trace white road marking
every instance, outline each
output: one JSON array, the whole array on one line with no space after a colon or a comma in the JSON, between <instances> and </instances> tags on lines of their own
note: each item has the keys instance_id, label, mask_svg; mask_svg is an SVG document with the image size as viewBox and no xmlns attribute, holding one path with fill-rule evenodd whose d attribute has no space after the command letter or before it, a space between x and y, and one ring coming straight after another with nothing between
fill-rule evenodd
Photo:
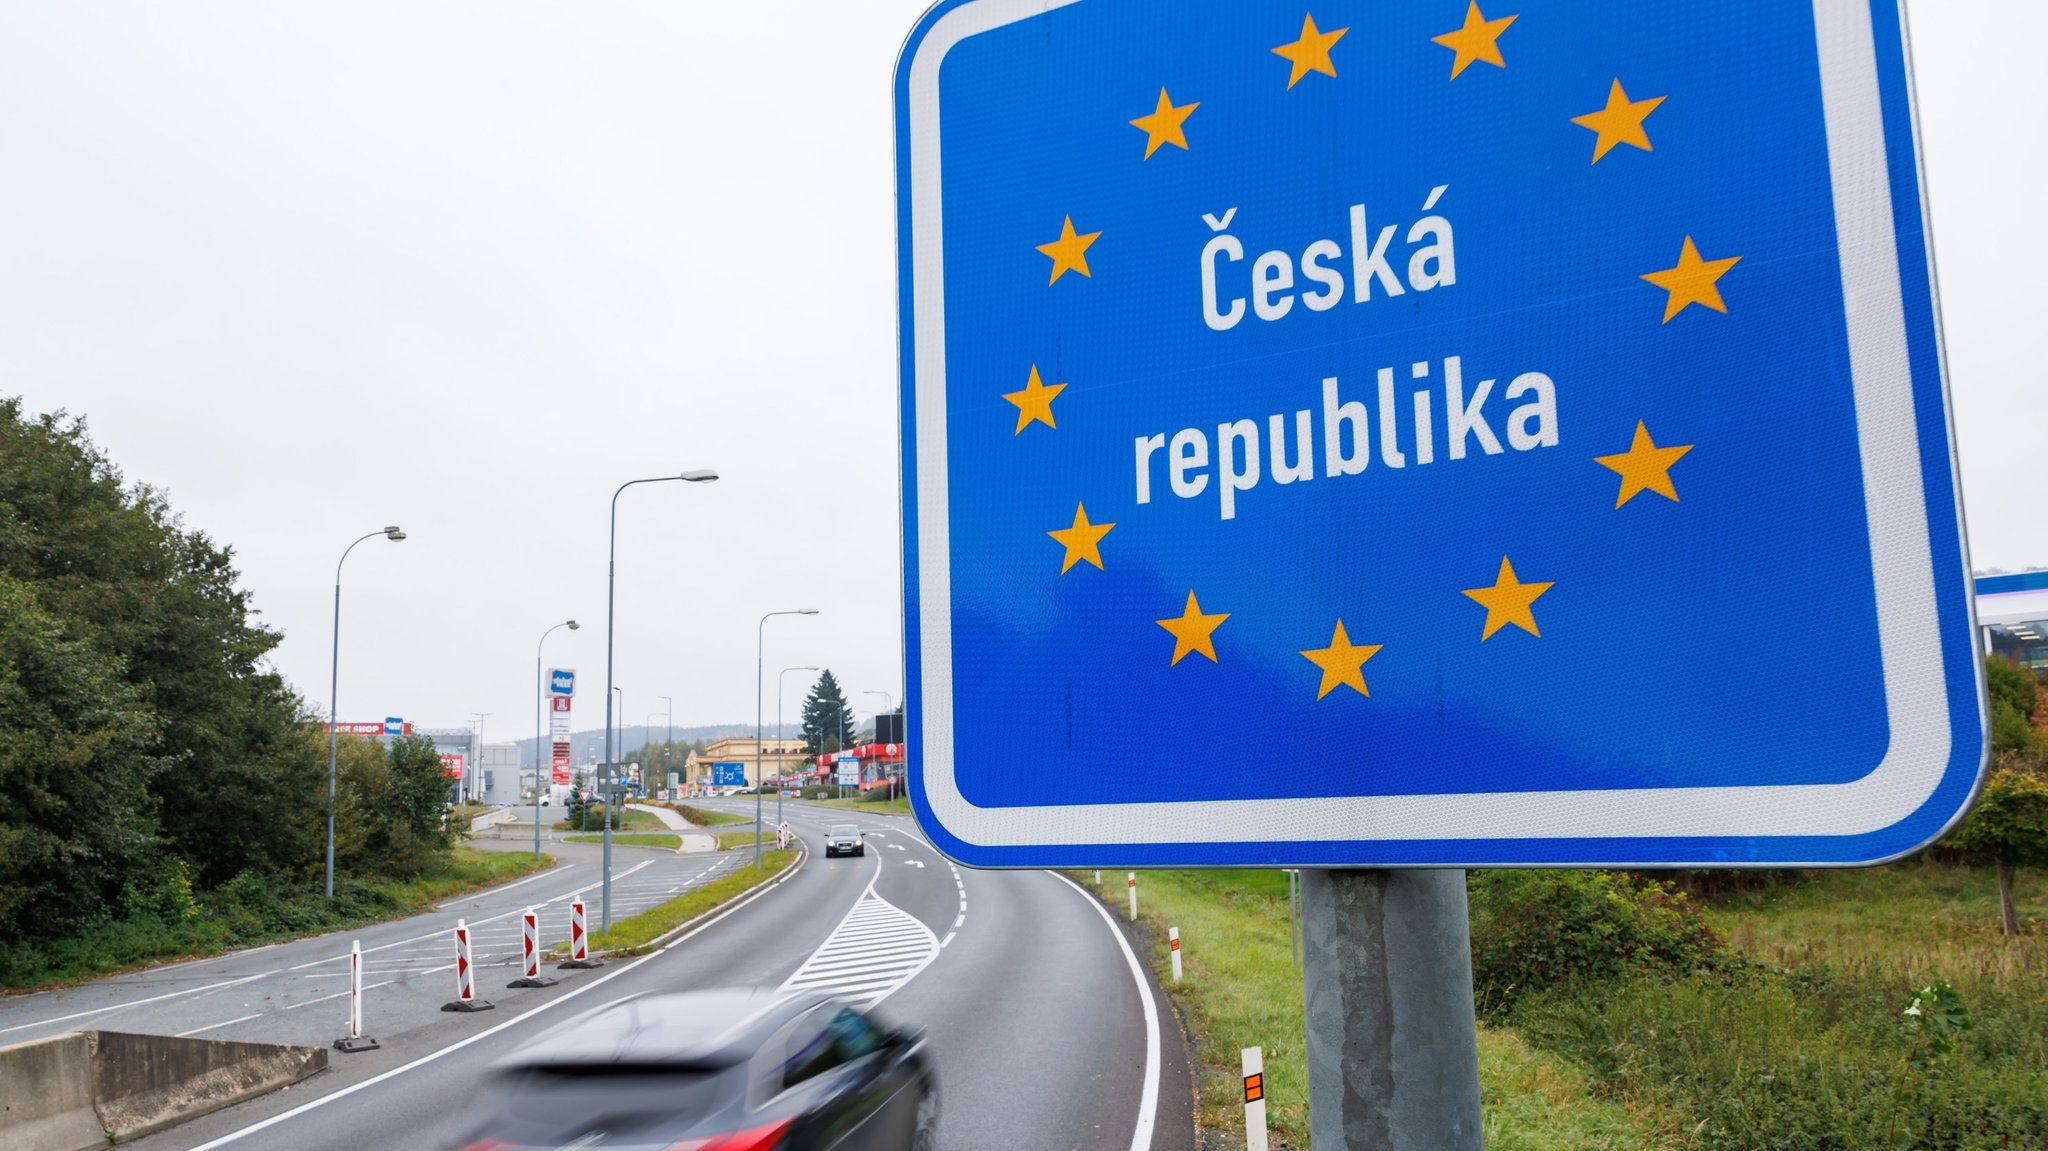
<instances>
[{"instance_id":1,"label":"white road marking","mask_svg":"<svg viewBox=\"0 0 2048 1151\"><path fill-rule=\"evenodd\" d=\"M870 1006L900 987L930 963L940 949L936 937L921 921L882 899L874 890L881 871L878 859L874 877L842 921L812 955L781 985L784 991L816 990L845 995Z\"/></svg>"},{"instance_id":2,"label":"white road marking","mask_svg":"<svg viewBox=\"0 0 2048 1151\"><path fill-rule=\"evenodd\" d=\"M130 1001L66 1015L0 1029L0 1034L29 1029L135 1007L189 995L193 995L248 983L279 972L272 971L231 980L223 981L143 999Z\"/></svg>"},{"instance_id":3,"label":"white road marking","mask_svg":"<svg viewBox=\"0 0 2048 1151\"><path fill-rule=\"evenodd\" d=\"M255 1013L220 1022L180 1033L173 1037L188 1037L230 1025L255 1019L260 1017L261 1013Z\"/></svg>"},{"instance_id":4,"label":"white road marking","mask_svg":"<svg viewBox=\"0 0 2048 1151\"><path fill-rule=\"evenodd\" d=\"M1159 1022L1156 1008L1146 976L1124 934L1099 900L1058 872L1047 872L1070 887L1097 912L1122 951L1142 1004L1146 1035L1146 1050L1143 1085L1130 1151L1150 1151L1159 1095L1161 1058Z\"/></svg>"},{"instance_id":5,"label":"white road marking","mask_svg":"<svg viewBox=\"0 0 2048 1151\"><path fill-rule=\"evenodd\" d=\"M347 990L340 992L283 1006L282 1010L291 1010L317 1003L348 996L351 992ZM396 978L364 986L364 991L390 985L398 981ZM244 1018L256 1018L253 1014Z\"/></svg>"}]
</instances>

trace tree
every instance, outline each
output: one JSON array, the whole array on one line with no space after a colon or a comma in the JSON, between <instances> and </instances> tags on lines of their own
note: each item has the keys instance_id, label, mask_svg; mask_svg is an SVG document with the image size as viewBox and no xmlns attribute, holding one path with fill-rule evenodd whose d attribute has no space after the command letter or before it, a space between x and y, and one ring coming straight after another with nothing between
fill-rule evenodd
<instances>
[{"instance_id":1,"label":"tree","mask_svg":"<svg viewBox=\"0 0 2048 1151\"><path fill-rule=\"evenodd\" d=\"M856 729L853 716L839 683L830 670L822 672L804 701L801 716L805 755L823 754L843 749Z\"/></svg>"},{"instance_id":2,"label":"tree","mask_svg":"<svg viewBox=\"0 0 2048 1151\"><path fill-rule=\"evenodd\" d=\"M1992 773L1966 819L1943 841L1948 846L1996 866L2002 933L2010 937L2019 933L2013 890L2015 872L2019 866L2048 867L2048 782L2041 777L2038 761L2020 750L2003 750L1995 753Z\"/></svg>"}]
</instances>

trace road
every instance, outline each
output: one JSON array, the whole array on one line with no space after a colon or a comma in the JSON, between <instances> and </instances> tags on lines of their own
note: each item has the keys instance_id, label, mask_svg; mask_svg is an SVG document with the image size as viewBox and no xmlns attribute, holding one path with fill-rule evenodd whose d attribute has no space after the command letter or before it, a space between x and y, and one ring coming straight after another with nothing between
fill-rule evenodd
<instances>
[{"instance_id":1,"label":"road","mask_svg":"<svg viewBox=\"0 0 2048 1151\"><path fill-rule=\"evenodd\" d=\"M549 941L567 935L567 901L580 891L596 927L597 848L555 843L556 869L400 922L104 980L73 989L0 1000L0 1044L82 1027L325 1045L345 1030L347 943L359 938L365 951L365 1029L384 1045L378 1052L333 1055L332 1070L285 1091L207 1116L132 1144L147 1149L356 1147L452 1148L469 1124L466 1102L492 1062L548 1027L617 998L645 992L743 984L831 990L870 1005L883 1019L927 1028L942 1089L942 1148L1051 1148L1176 1151L1193 1146L1186 1059L1174 1018L1112 919L1092 897L1054 873L958 870L924 841L910 819L791 803L785 814L810 853L786 881L750 894L654 954L587 972L554 972L563 982L545 990L507 990L519 962L518 913L538 904ZM747 851L699 855L614 847L613 915L616 919L751 861ZM497 1007L474 1015L439 1011L454 992L452 929L458 917L469 921L478 949L477 993ZM826 859L823 829L850 819L872 832L866 857ZM751 818L752 803L708 803Z\"/></svg>"}]
</instances>

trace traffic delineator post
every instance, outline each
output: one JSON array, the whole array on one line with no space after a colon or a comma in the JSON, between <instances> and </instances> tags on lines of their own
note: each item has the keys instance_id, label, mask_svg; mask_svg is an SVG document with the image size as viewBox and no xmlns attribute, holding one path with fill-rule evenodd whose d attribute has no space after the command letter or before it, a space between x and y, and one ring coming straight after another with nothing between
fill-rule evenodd
<instances>
[{"instance_id":1,"label":"traffic delineator post","mask_svg":"<svg viewBox=\"0 0 2048 1151\"><path fill-rule=\"evenodd\" d=\"M542 988L554 986L559 982L555 978L541 976L539 970L540 962L538 917L535 908L529 907L522 914L523 963L521 976L507 984L508 989L521 988Z\"/></svg>"},{"instance_id":2,"label":"traffic delineator post","mask_svg":"<svg viewBox=\"0 0 2048 1151\"><path fill-rule=\"evenodd\" d=\"M1127 878L1129 897L1129 919L1134 922L1137 918L1137 894L1135 872L1127 872Z\"/></svg>"},{"instance_id":3,"label":"traffic delineator post","mask_svg":"<svg viewBox=\"0 0 2048 1151\"><path fill-rule=\"evenodd\" d=\"M362 1023L362 965L359 941L351 941L348 1034L334 1041L333 1048L345 1052L351 1052L380 1049L378 1041L363 1034Z\"/></svg>"},{"instance_id":4,"label":"traffic delineator post","mask_svg":"<svg viewBox=\"0 0 2048 1151\"><path fill-rule=\"evenodd\" d=\"M571 902L571 954L568 960L557 965L558 969L589 969L603 966L602 961L591 959L588 954L587 935L587 921L585 904L580 898Z\"/></svg>"},{"instance_id":5,"label":"traffic delineator post","mask_svg":"<svg viewBox=\"0 0 2048 1151\"><path fill-rule=\"evenodd\" d=\"M1250 1047L1241 1050L1241 1064L1243 1076L1247 1151L1268 1151L1265 1093L1263 1083L1262 1048Z\"/></svg>"},{"instance_id":6,"label":"traffic delineator post","mask_svg":"<svg viewBox=\"0 0 2048 1151\"><path fill-rule=\"evenodd\" d=\"M470 933L465 920L459 919L454 934L458 998L442 1005L442 1011L473 1012L493 1009L493 1004L475 997L473 953Z\"/></svg>"},{"instance_id":7,"label":"traffic delineator post","mask_svg":"<svg viewBox=\"0 0 2048 1151\"><path fill-rule=\"evenodd\" d=\"M1172 978L1177 983L1182 980L1182 966L1181 943L1177 926L1169 927L1169 943Z\"/></svg>"}]
</instances>

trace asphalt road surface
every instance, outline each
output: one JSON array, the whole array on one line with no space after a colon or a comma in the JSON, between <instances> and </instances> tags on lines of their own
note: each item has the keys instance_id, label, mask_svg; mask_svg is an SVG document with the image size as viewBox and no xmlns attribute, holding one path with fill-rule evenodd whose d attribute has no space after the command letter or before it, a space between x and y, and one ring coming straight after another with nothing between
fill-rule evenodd
<instances>
[{"instance_id":1,"label":"asphalt road surface","mask_svg":"<svg viewBox=\"0 0 2048 1151\"><path fill-rule=\"evenodd\" d=\"M471 1097L492 1063L557 1022L629 994L713 986L756 985L833 991L870 1006L883 1019L927 1028L941 1088L941 1147L958 1151L1005 1148L1176 1151L1193 1146L1187 1064L1175 1019L1118 925L1097 901L1055 873L958 870L925 842L910 819L789 802L784 814L810 852L786 881L751 892L654 954L583 972L543 971L562 980L548 989L508 990L520 964L519 913L538 906L546 943L567 938L569 899L582 895L598 927L598 847L552 843L557 868L398 922L103 980L61 991L0 999L0 1044L87 1028L324 1045L346 1031L348 947L353 938L364 948L365 1031L383 1044L381 1051L332 1055L330 1072L131 1144L146 1149L452 1148L471 1123ZM751 862L750 851L680 856L665 850L614 847L612 914L616 920ZM439 1010L456 993L452 931L458 918L470 925L476 945L476 993L496 1009L470 1015ZM822 832L846 821L870 831L866 857L825 858ZM752 817L752 800L706 803Z\"/></svg>"}]
</instances>

